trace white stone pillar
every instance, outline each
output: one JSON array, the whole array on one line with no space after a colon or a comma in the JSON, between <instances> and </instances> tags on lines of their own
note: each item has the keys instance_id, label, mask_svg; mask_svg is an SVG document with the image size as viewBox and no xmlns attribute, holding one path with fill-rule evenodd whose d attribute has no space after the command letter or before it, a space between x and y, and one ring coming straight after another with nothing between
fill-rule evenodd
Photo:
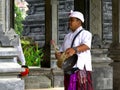
<instances>
[{"instance_id":1,"label":"white stone pillar","mask_svg":"<svg viewBox=\"0 0 120 90\"><path fill-rule=\"evenodd\" d=\"M57 44L58 38L58 1L56 0L51 0L52 10L52 39L54 39Z\"/></svg>"},{"instance_id":2,"label":"white stone pillar","mask_svg":"<svg viewBox=\"0 0 120 90\"><path fill-rule=\"evenodd\" d=\"M0 14L1 12L0 17L0 24L2 24L3 32L5 32L9 30L10 28L10 12L11 14L10 9L10 0L0 0Z\"/></svg>"},{"instance_id":3,"label":"white stone pillar","mask_svg":"<svg viewBox=\"0 0 120 90\"><path fill-rule=\"evenodd\" d=\"M12 13L10 7L13 6L9 4L11 3L9 2L14 3L10 1L12 0L0 0L0 90L24 90L24 80L23 80L17 76L19 75L22 70L21 65L17 64L19 63L14 62L14 58L18 57L18 52L16 48L14 48L14 46L18 46L18 44L19 36L15 33L13 29L10 29L10 14Z\"/></svg>"},{"instance_id":4,"label":"white stone pillar","mask_svg":"<svg viewBox=\"0 0 120 90\"><path fill-rule=\"evenodd\" d=\"M56 43L57 45L58 39L58 0L51 0L52 12L52 41L53 39ZM51 67L53 68L57 67L56 64L56 60L54 56L54 52L55 51L51 50Z\"/></svg>"},{"instance_id":5,"label":"white stone pillar","mask_svg":"<svg viewBox=\"0 0 120 90\"><path fill-rule=\"evenodd\" d=\"M5 30L5 21L6 23L5 18L6 14L5 13L6 10L5 9L6 6L5 5L6 0L0 0L0 14L1 12L0 17L0 23L2 26L4 32Z\"/></svg>"}]
</instances>

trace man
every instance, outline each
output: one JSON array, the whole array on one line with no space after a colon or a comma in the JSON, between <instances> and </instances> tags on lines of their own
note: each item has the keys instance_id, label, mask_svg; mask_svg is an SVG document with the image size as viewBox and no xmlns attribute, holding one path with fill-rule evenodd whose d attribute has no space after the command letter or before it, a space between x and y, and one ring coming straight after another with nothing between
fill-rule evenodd
<instances>
[{"instance_id":1,"label":"man","mask_svg":"<svg viewBox=\"0 0 120 90\"><path fill-rule=\"evenodd\" d=\"M64 73L64 82L65 90L93 90L92 83L91 74L92 68L91 59L91 55L90 51L91 47L92 34L88 31L84 29L83 29L82 25L84 22L84 17L82 13L77 11L74 11L70 13L69 18L69 29L72 31L70 32L65 36L64 41L60 49L60 52L55 53L56 58L59 59L63 52L65 52L66 56L69 57L73 55L73 54L77 54L78 55L78 59L76 64L72 67L74 68L77 68L77 71L73 73L69 74ZM75 40L73 46L72 48L71 46L73 39L75 36L80 30L82 30L78 35Z\"/></svg>"}]
</instances>

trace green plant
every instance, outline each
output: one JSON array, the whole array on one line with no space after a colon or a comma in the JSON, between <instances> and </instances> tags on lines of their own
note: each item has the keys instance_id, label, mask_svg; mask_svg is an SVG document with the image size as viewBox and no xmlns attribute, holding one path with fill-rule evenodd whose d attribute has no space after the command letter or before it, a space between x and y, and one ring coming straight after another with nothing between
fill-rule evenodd
<instances>
[{"instance_id":1,"label":"green plant","mask_svg":"<svg viewBox=\"0 0 120 90\"><path fill-rule=\"evenodd\" d=\"M26 65L31 66L40 66L40 61L41 61L43 57L43 53L42 49L40 49L38 48L38 44L34 44L31 38L27 37L22 38L24 37L22 37L23 26L22 22L24 19L22 16L23 13L22 12L19 7L18 8L15 4L14 8L15 14L14 23L14 27L15 31L21 38L21 42L23 50L24 56L25 56L26 64Z\"/></svg>"},{"instance_id":2,"label":"green plant","mask_svg":"<svg viewBox=\"0 0 120 90\"><path fill-rule=\"evenodd\" d=\"M21 41L23 49L24 54L26 61L26 65L31 66L40 66L40 62L42 59L44 54L43 53L42 49L40 49L38 48L38 44L30 44L32 43L28 40L26 40L22 39Z\"/></svg>"},{"instance_id":3,"label":"green plant","mask_svg":"<svg viewBox=\"0 0 120 90\"><path fill-rule=\"evenodd\" d=\"M14 21L14 28L16 33L21 36L22 35L23 27L22 21L25 19L22 17L23 12L22 14L22 12L19 7L18 8L15 4L14 7L15 16Z\"/></svg>"}]
</instances>

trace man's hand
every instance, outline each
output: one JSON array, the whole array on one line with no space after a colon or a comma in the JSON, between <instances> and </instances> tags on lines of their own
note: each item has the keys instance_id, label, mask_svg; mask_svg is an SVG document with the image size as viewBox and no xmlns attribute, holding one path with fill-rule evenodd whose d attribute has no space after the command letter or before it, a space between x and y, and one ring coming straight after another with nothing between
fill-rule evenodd
<instances>
[{"instance_id":1,"label":"man's hand","mask_svg":"<svg viewBox=\"0 0 120 90\"><path fill-rule=\"evenodd\" d=\"M68 48L65 52L66 56L69 57L76 53L74 49L72 48Z\"/></svg>"},{"instance_id":2,"label":"man's hand","mask_svg":"<svg viewBox=\"0 0 120 90\"><path fill-rule=\"evenodd\" d=\"M61 56L61 52L56 52L55 55L56 59L58 59L59 60Z\"/></svg>"}]
</instances>

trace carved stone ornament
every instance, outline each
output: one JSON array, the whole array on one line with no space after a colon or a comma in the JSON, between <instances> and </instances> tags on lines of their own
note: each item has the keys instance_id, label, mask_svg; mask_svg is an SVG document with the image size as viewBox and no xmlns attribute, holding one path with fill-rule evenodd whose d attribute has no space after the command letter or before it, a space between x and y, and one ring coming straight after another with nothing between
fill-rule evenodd
<instances>
[{"instance_id":1,"label":"carved stone ornament","mask_svg":"<svg viewBox=\"0 0 120 90\"><path fill-rule=\"evenodd\" d=\"M2 47L7 46L18 46L19 40L19 36L15 33L14 29L11 29L5 32L3 32L2 25L0 25L0 46L4 46Z\"/></svg>"}]
</instances>

